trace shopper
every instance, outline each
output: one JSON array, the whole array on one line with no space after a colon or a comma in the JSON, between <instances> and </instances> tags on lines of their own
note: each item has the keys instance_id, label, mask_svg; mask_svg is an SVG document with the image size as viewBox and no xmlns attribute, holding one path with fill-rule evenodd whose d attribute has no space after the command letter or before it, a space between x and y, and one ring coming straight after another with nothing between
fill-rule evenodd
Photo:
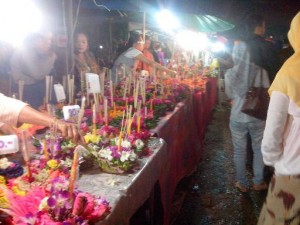
<instances>
[{"instance_id":1,"label":"shopper","mask_svg":"<svg viewBox=\"0 0 300 225\"><path fill-rule=\"evenodd\" d=\"M253 63L261 67L267 71L269 78L271 84L274 78L280 67L280 62L274 44L270 42L265 40L266 22L263 16L256 13L254 13L249 15L246 21L246 26L248 31L248 35L246 39L247 44L249 48L251 60Z\"/></svg>"},{"instance_id":2,"label":"shopper","mask_svg":"<svg viewBox=\"0 0 300 225\"><path fill-rule=\"evenodd\" d=\"M276 169L270 184L267 197L259 218L258 225L295 225L300 223L300 213L299 215L300 204L300 140L299 136L300 132L300 78L299 70L300 66L300 11L292 21L288 37L291 44L295 52L284 64L277 75L269 90L271 96L265 130L262 145L263 159L266 165L272 166Z\"/></svg>"},{"instance_id":3,"label":"shopper","mask_svg":"<svg viewBox=\"0 0 300 225\"><path fill-rule=\"evenodd\" d=\"M236 182L235 186L242 192L248 192L249 188L249 185L246 174L246 161L248 134L251 138L253 153L253 184L252 188L258 192L267 188L263 175L264 165L261 152L261 142L265 125L265 121L256 118L243 113L241 111L248 90L256 77L261 73L262 75L262 82L265 87L269 87L269 80L266 71L253 63L250 59L250 55L248 47L246 43L241 41L237 41L234 46L232 56L234 66L226 71L225 76L225 91L227 95L232 101L232 106L230 116L230 127L234 151L234 160L236 175Z\"/></svg>"}]
</instances>

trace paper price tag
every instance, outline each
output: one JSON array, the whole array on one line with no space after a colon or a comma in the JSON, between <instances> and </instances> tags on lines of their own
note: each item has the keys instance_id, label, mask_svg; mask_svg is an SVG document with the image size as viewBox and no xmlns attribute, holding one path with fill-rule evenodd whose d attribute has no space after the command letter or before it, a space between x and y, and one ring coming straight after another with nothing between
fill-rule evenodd
<instances>
[{"instance_id":1,"label":"paper price tag","mask_svg":"<svg viewBox=\"0 0 300 225\"><path fill-rule=\"evenodd\" d=\"M63 109L64 120L72 122L76 122L79 112L80 108L79 105L71 105L69 106L64 106Z\"/></svg>"},{"instance_id":2,"label":"paper price tag","mask_svg":"<svg viewBox=\"0 0 300 225\"><path fill-rule=\"evenodd\" d=\"M19 144L17 135L7 135L3 136L0 136L0 155L9 154L15 153L19 151Z\"/></svg>"},{"instance_id":3,"label":"paper price tag","mask_svg":"<svg viewBox=\"0 0 300 225\"><path fill-rule=\"evenodd\" d=\"M100 87L99 76L97 74L91 73L86 73L86 82L87 92L90 93L100 93Z\"/></svg>"},{"instance_id":4,"label":"paper price tag","mask_svg":"<svg viewBox=\"0 0 300 225\"><path fill-rule=\"evenodd\" d=\"M54 87L55 94L56 96L57 102L62 102L66 100L66 96L65 94L64 87L60 84L55 84Z\"/></svg>"}]
</instances>

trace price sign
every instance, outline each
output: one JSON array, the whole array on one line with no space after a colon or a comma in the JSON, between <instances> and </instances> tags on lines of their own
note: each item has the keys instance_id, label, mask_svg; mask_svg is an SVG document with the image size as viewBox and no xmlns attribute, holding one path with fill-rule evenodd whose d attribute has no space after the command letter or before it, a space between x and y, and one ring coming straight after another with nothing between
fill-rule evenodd
<instances>
[{"instance_id":1,"label":"price sign","mask_svg":"<svg viewBox=\"0 0 300 225\"><path fill-rule=\"evenodd\" d=\"M80 108L79 105L71 105L69 106L64 106L63 109L64 120L71 122L76 122L77 120L77 119L79 112Z\"/></svg>"},{"instance_id":2,"label":"price sign","mask_svg":"<svg viewBox=\"0 0 300 225\"><path fill-rule=\"evenodd\" d=\"M86 82L87 92L90 93L100 93L100 87L99 76L97 74L91 73L86 73Z\"/></svg>"},{"instance_id":3,"label":"price sign","mask_svg":"<svg viewBox=\"0 0 300 225\"><path fill-rule=\"evenodd\" d=\"M4 136L0 136L0 155L9 154L15 153L18 152L19 148L19 144L17 135L6 135Z\"/></svg>"},{"instance_id":4,"label":"price sign","mask_svg":"<svg viewBox=\"0 0 300 225\"><path fill-rule=\"evenodd\" d=\"M65 94L64 87L60 84L55 84L54 87L55 94L56 96L57 102L62 102L66 100L66 96Z\"/></svg>"}]
</instances>

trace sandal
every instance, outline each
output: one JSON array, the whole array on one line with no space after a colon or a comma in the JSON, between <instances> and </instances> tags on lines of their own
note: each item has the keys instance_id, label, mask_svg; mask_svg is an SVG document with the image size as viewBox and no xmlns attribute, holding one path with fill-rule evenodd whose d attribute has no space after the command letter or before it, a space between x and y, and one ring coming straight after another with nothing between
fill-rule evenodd
<instances>
[{"instance_id":1,"label":"sandal","mask_svg":"<svg viewBox=\"0 0 300 225\"><path fill-rule=\"evenodd\" d=\"M235 185L235 186L239 191L243 193L247 193L249 191L247 187L243 186L240 182L236 182Z\"/></svg>"},{"instance_id":2,"label":"sandal","mask_svg":"<svg viewBox=\"0 0 300 225\"><path fill-rule=\"evenodd\" d=\"M268 189L268 185L264 182L259 184L254 184L252 188L253 190L258 191L263 191Z\"/></svg>"}]
</instances>

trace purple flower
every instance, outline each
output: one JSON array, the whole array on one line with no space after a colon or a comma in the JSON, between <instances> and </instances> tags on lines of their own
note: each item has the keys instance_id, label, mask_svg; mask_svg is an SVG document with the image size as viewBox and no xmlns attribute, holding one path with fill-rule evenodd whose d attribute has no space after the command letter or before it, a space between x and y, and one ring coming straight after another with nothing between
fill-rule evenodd
<instances>
[{"instance_id":1,"label":"purple flower","mask_svg":"<svg viewBox=\"0 0 300 225\"><path fill-rule=\"evenodd\" d=\"M57 202L55 198L54 197L50 197L47 199L47 203L50 208L54 208L56 206L56 202Z\"/></svg>"}]
</instances>

